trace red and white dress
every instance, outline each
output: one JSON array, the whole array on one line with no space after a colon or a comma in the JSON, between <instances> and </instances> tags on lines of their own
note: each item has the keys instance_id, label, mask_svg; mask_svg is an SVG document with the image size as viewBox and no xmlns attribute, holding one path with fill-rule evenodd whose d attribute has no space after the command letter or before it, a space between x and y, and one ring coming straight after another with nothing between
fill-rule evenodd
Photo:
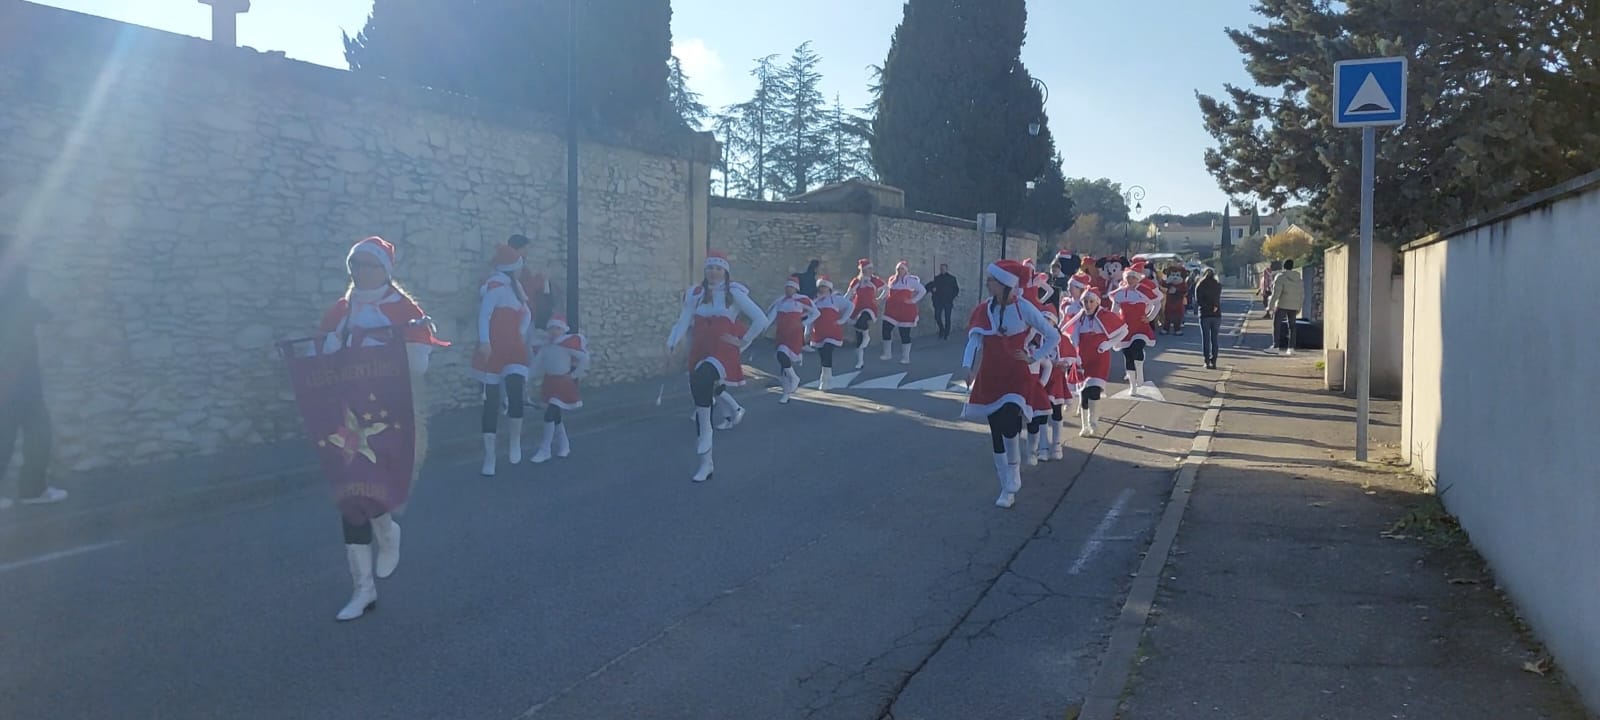
<instances>
[{"instance_id":1,"label":"red and white dress","mask_svg":"<svg viewBox=\"0 0 1600 720\"><path fill-rule=\"evenodd\" d=\"M853 303L844 295L833 293L816 299L813 303L819 313L817 319L811 324L810 341L812 346L830 345L841 348L844 343L844 324L853 312Z\"/></svg>"},{"instance_id":2,"label":"red and white dress","mask_svg":"<svg viewBox=\"0 0 1600 720\"><path fill-rule=\"evenodd\" d=\"M1093 316L1082 310L1068 321L1063 331L1063 341L1071 341L1078 359L1081 378L1076 388L1079 392L1088 387L1106 387L1109 380L1112 363L1112 354L1124 347L1128 329L1117 314L1100 306Z\"/></svg>"},{"instance_id":3,"label":"red and white dress","mask_svg":"<svg viewBox=\"0 0 1600 720\"><path fill-rule=\"evenodd\" d=\"M566 410L575 410L583 407L578 382L588 370L591 360L586 341L583 335L567 333L540 346L536 360L537 369L542 376L541 390L545 403Z\"/></svg>"},{"instance_id":4,"label":"red and white dress","mask_svg":"<svg viewBox=\"0 0 1600 720\"><path fill-rule=\"evenodd\" d=\"M1043 345L1053 346L1059 339L1059 334L1032 302L1014 300L1001 308L992 297L975 307L969 319L968 342L963 361L963 367L972 368L975 359L981 360L961 416L966 419L985 419L1006 404L1016 405L1026 416L1034 413L1045 393L1030 365L1042 361L1047 353ZM1017 360L1016 352L1023 349L1035 332L1043 341L1030 360Z\"/></svg>"},{"instance_id":5,"label":"red and white dress","mask_svg":"<svg viewBox=\"0 0 1600 720\"><path fill-rule=\"evenodd\" d=\"M918 305L928 292L917 276L908 274L896 278L892 276L887 284L883 286L882 292L884 296L884 320L894 327L914 328L918 325L919 313Z\"/></svg>"},{"instance_id":6,"label":"red and white dress","mask_svg":"<svg viewBox=\"0 0 1600 720\"><path fill-rule=\"evenodd\" d=\"M793 361L801 360L806 342L807 330L818 317L820 313L812 300L806 296L797 294L778 298L771 307L767 315L767 321L775 327L777 350Z\"/></svg>"},{"instance_id":7,"label":"red and white dress","mask_svg":"<svg viewBox=\"0 0 1600 720\"><path fill-rule=\"evenodd\" d=\"M449 343L435 337L423 311L417 304L390 285L370 291L354 290L338 300L325 312L319 327L327 336L323 352L333 352L351 343L356 333L392 327L402 328L400 333L406 343L408 359L413 377L418 377L427 370L431 349L438 347L449 347ZM368 337L363 340L364 347L382 344L383 338Z\"/></svg>"},{"instance_id":8,"label":"red and white dress","mask_svg":"<svg viewBox=\"0 0 1600 720\"><path fill-rule=\"evenodd\" d=\"M1124 344L1130 344L1137 340L1144 340L1147 346L1154 347L1156 334L1150 322L1159 310L1161 297L1154 283L1149 281L1142 281L1131 287L1125 281L1110 295L1109 300L1127 328L1128 333Z\"/></svg>"},{"instance_id":9,"label":"red and white dress","mask_svg":"<svg viewBox=\"0 0 1600 720\"><path fill-rule=\"evenodd\" d=\"M885 285L884 279L874 274L864 282L859 275L852 279L848 286L845 294L849 297L853 310L849 320L856 323L863 314L868 316L869 321L876 320L879 313L878 308L878 297Z\"/></svg>"},{"instance_id":10,"label":"red and white dress","mask_svg":"<svg viewBox=\"0 0 1600 720\"><path fill-rule=\"evenodd\" d=\"M698 285L691 287L685 294L683 308L668 340L669 351L687 337L690 343L688 368L691 372L703 362L716 367L723 385L739 386L745 383L741 356L744 348L765 330L767 323L766 315L750 297L748 289L743 284L735 282L710 286ZM742 342L737 346L724 338L728 335L740 337ZM741 314L751 320L748 326L738 321Z\"/></svg>"},{"instance_id":11,"label":"red and white dress","mask_svg":"<svg viewBox=\"0 0 1600 720\"><path fill-rule=\"evenodd\" d=\"M512 278L504 272L496 272L480 286L479 346L488 346L490 351L486 357L482 352L474 354L472 365L474 377L484 384L497 386L506 376L517 375L526 378L529 374L530 351L529 330L532 323L532 313L525 296Z\"/></svg>"}]
</instances>

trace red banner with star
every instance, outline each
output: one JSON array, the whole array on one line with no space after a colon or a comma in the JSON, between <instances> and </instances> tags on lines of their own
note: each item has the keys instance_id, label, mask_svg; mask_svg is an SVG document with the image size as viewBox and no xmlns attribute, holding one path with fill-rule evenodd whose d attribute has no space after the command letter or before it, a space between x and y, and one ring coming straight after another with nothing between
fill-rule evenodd
<instances>
[{"instance_id":1,"label":"red banner with star","mask_svg":"<svg viewBox=\"0 0 1600 720\"><path fill-rule=\"evenodd\" d=\"M298 409L340 512L350 521L360 523L404 505L409 498L415 462L415 430L408 358L403 339L391 332L357 333L346 347L329 352L320 339L291 340L278 345L287 362Z\"/></svg>"}]
</instances>

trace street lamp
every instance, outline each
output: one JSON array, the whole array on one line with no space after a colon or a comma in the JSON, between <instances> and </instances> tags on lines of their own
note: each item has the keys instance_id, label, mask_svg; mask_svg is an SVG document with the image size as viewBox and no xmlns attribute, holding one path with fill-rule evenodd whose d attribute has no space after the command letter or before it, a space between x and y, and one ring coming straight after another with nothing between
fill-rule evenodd
<instances>
[{"instance_id":1,"label":"street lamp","mask_svg":"<svg viewBox=\"0 0 1600 720\"><path fill-rule=\"evenodd\" d=\"M1124 193L1125 202L1130 203L1135 214L1142 214L1142 200L1146 197L1146 193L1145 189L1138 185L1133 185Z\"/></svg>"},{"instance_id":2,"label":"street lamp","mask_svg":"<svg viewBox=\"0 0 1600 720\"><path fill-rule=\"evenodd\" d=\"M1041 109L1048 101L1049 91L1047 85L1042 81L1036 78L1032 78L1032 83L1035 88L1041 92ZM1036 119L1028 125L1029 134L1036 137L1041 133L1042 129L1041 119Z\"/></svg>"}]
</instances>

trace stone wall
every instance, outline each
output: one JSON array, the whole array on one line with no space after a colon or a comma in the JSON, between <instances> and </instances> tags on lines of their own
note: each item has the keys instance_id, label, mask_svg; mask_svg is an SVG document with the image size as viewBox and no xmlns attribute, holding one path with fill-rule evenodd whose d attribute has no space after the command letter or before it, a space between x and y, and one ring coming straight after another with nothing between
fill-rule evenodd
<instances>
[{"instance_id":1,"label":"stone wall","mask_svg":"<svg viewBox=\"0 0 1600 720\"><path fill-rule=\"evenodd\" d=\"M870 257L882 275L889 275L897 261L908 260L912 272L928 283L938 271L939 264L949 264L961 287L953 317L960 326L982 292L982 269L1000 255L1000 237L989 235L980 254L975 222L872 204L863 206L853 203L768 202L715 198L711 201L710 247L728 252L737 279L748 284L763 306L780 295L785 277L804 270L811 259L820 259L819 273L830 276L842 290L854 274L858 258ZM1006 240L1006 256L1019 259L1037 256L1039 240L1028 234ZM936 333L930 300L925 300L917 335Z\"/></svg>"},{"instance_id":2,"label":"stone wall","mask_svg":"<svg viewBox=\"0 0 1600 720\"><path fill-rule=\"evenodd\" d=\"M273 340L307 334L346 284L343 255L354 239L378 233L398 247L398 276L458 346L436 354L429 380L436 410L475 403L479 394L466 372L475 339L477 291L492 249L514 231L535 239L532 255L558 279L565 278L565 145L552 120L504 111L463 97L390 85L343 72L13 0L0 0L0 24L9 40L0 52L0 229L21 237L34 270L34 292L58 318L41 330L47 397L58 426L58 461L71 470L197 454L295 436L300 430ZM705 194L714 142L686 133L680 137L590 137L583 143L580 169L582 324L597 355L592 377L597 384L659 372L660 342L706 243Z\"/></svg>"}]
</instances>

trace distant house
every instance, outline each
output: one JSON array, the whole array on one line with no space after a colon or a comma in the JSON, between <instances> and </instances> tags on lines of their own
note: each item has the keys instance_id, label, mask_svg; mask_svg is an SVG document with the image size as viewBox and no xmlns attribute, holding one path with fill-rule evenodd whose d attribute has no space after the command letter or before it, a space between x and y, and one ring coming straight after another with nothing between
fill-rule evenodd
<instances>
[{"instance_id":1,"label":"distant house","mask_svg":"<svg viewBox=\"0 0 1600 720\"><path fill-rule=\"evenodd\" d=\"M1170 223L1156 226L1161 250L1165 252L1184 253L1191 252L1206 255L1220 253L1221 235L1221 220L1205 225L1181 225ZM1286 230L1291 224L1285 213L1266 214L1261 217L1260 232L1264 237ZM1229 218L1230 230L1234 247L1238 246L1245 238L1250 229L1251 219L1249 215L1235 215Z\"/></svg>"}]
</instances>

